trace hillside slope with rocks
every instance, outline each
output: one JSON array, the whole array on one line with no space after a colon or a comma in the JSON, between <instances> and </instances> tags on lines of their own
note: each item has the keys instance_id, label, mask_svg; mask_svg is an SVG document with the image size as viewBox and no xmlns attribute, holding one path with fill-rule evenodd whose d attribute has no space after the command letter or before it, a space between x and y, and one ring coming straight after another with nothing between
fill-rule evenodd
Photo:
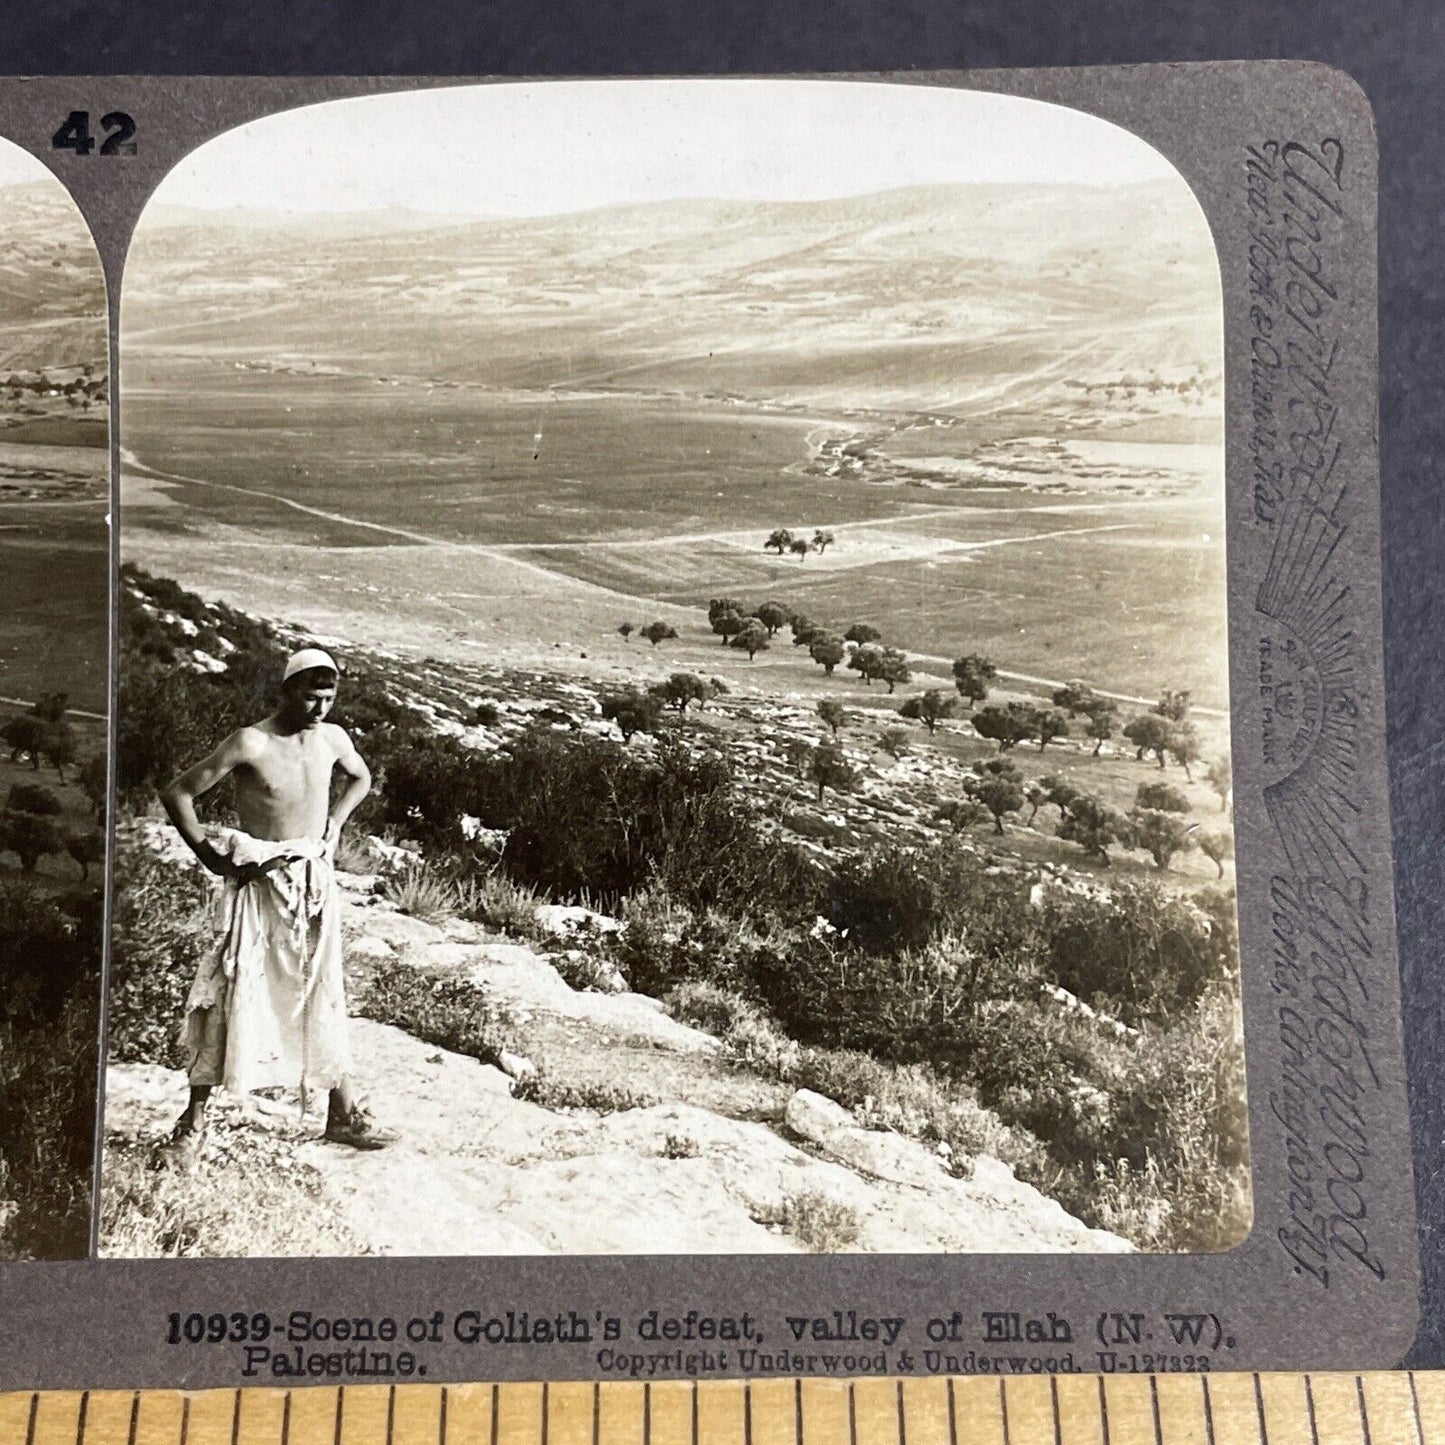
<instances>
[{"instance_id":1,"label":"hillside slope with rocks","mask_svg":"<svg viewBox=\"0 0 1445 1445\"><path fill-rule=\"evenodd\" d=\"M345 927L352 978L381 963L396 963L423 976L465 976L503 1011L531 1056L503 1053L501 1067L421 1041L400 1028L358 1017L351 1021L360 1082L377 1119L401 1135L399 1144L377 1153L356 1153L321 1141L318 1117L302 1120L293 1100L218 1098L200 1174L220 1185L250 1157L254 1136L284 1143L311 1178L317 1207L366 1252L389 1255L611 1253L756 1253L843 1249L874 1252L1115 1252L1132 1247L1115 1235L1086 1227L996 1159L978 1155L963 1179L945 1156L897 1133L863 1127L852 1112L816 1092L771 1082L730 1062L716 1037L670 1018L657 1001L635 993L573 990L548 954L455 918L438 925L402 913L376 892L376 876L342 873ZM112 1161L158 1147L187 1098L184 1075L156 1064L122 1063L109 1068L105 1121ZM568 1079L582 1099L589 1081L628 1080L608 1110L531 1102L521 1082L543 1076ZM110 1209L106 1253L125 1254L141 1235ZM202 1238L191 1242L191 1252L211 1252ZM170 849L156 829L150 843Z\"/></svg>"}]
</instances>

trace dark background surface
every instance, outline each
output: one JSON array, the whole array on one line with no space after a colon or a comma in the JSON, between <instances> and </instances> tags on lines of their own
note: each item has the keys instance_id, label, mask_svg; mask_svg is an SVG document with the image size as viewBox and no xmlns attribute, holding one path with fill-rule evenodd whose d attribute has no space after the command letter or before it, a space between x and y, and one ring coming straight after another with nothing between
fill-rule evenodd
<instances>
[{"instance_id":1,"label":"dark background surface","mask_svg":"<svg viewBox=\"0 0 1445 1445\"><path fill-rule=\"evenodd\" d=\"M1425 1276L1422 1330L1410 1364L1445 1366L1445 980L1435 943L1445 928L1445 651L1441 630L1445 521L1436 471L1445 446L1445 289L1440 232L1445 225L1445 5L1429 0L1276 1L1238 0L787 0L660 4L652 0L574 0L553 4L354 0L276 0L186 5L100 0L65 3L0 4L0 69L10 74L605 74L941 69L1255 58L1311 59L1342 66L1364 87L1375 107L1380 140L1381 427L1387 675L1398 918Z\"/></svg>"}]
</instances>

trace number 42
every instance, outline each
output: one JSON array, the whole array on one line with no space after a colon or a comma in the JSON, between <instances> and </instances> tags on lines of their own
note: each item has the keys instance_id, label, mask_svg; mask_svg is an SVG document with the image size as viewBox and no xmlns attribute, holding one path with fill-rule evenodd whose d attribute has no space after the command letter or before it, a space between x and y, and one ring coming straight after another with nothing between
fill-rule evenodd
<instances>
[{"instance_id":1,"label":"number 42","mask_svg":"<svg viewBox=\"0 0 1445 1445\"><path fill-rule=\"evenodd\" d=\"M100 146L100 155L134 155L138 151L134 138L136 127L131 115L114 110L101 117L100 127L108 133ZM51 139L52 149L71 149L81 156L89 155L94 149L96 143L90 131L90 112L83 110L71 111Z\"/></svg>"}]
</instances>

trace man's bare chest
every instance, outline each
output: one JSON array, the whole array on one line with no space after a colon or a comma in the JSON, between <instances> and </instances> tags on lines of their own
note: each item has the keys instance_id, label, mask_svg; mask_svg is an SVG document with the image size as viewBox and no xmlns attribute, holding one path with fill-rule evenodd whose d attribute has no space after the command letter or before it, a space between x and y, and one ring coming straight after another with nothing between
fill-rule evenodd
<instances>
[{"instance_id":1,"label":"man's bare chest","mask_svg":"<svg viewBox=\"0 0 1445 1445\"><path fill-rule=\"evenodd\" d=\"M335 760L332 752L321 739L289 740L276 739L270 742L264 752L250 763L247 780L253 793L281 805L300 803L328 790Z\"/></svg>"}]
</instances>

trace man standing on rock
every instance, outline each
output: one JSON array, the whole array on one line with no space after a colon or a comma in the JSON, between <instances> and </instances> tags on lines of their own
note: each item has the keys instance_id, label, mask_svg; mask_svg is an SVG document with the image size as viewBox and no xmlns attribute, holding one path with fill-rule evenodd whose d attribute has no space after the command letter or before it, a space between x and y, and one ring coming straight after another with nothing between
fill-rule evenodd
<instances>
[{"instance_id":1,"label":"man standing on rock","mask_svg":"<svg viewBox=\"0 0 1445 1445\"><path fill-rule=\"evenodd\" d=\"M340 671L329 653L311 647L292 654L284 668L279 705L270 717L236 732L162 791L161 799L171 820L204 867L224 880L217 921L222 941L202 960L187 1001L185 1031L191 1100L174 1129L173 1148L183 1164L198 1160L204 1137L208 1099L217 1084L241 1095L267 1087L301 1087L303 1104L311 1086L330 1091L325 1139L359 1149L376 1149L395 1140L359 1106L353 1093L334 852L340 830L370 789L371 775L344 729L325 721L335 700ZM231 776L240 829L219 829L209 838L198 821L194 801ZM334 801L330 798L333 771L339 768L347 782Z\"/></svg>"}]
</instances>

